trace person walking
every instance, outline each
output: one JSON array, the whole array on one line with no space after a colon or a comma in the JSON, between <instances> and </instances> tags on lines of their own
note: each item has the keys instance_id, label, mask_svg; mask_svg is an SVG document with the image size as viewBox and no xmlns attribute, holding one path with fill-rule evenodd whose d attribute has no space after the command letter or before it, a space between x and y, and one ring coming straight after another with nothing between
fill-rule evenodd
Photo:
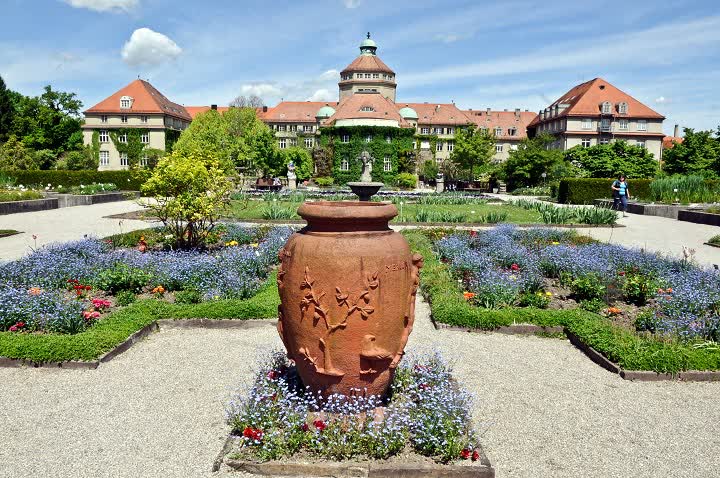
<instances>
[{"instance_id":1,"label":"person walking","mask_svg":"<svg viewBox=\"0 0 720 478\"><path fill-rule=\"evenodd\" d=\"M613 192L613 209L618 210L620 205L622 205L623 217L627 217L626 210L627 212L627 202L630 197L629 189L627 184L625 175L621 173L616 180L612 183L611 188Z\"/></svg>"}]
</instances>

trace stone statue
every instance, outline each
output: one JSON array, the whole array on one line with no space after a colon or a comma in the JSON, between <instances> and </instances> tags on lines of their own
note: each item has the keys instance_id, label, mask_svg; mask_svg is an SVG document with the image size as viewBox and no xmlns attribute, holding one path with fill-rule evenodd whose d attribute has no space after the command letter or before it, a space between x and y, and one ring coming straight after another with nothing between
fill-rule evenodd
<instances>
[{"instance_id":1,"label":"stone statue","mask_svg":"<svg viewBox=\"0 0 720 478\"><path fill-rule=\"evenodd\" d=\"M288 179L296 179L295 168L296 168L293 162L294 161L290 161L287 166L288 171L287 175Z\"/></svg>"},{"instance_id":2,"label":"stone statue","mask_svg":"<svg viewBox=\"0 0 720 478\"><path fill-rule=\"evenodd\" d=\"M367 183L372 182L371 170L372 170L372 158L368 152L364 150L360 155L360 159L363 165L362 170L360 181Z\"/></svg>"}]
</instances>

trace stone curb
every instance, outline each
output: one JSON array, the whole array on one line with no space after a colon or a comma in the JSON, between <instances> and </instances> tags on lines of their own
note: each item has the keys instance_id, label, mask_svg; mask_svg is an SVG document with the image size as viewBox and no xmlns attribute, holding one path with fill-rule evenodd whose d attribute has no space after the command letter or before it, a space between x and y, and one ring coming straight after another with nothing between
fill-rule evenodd
<instances>
[{"instance_id":1,"label":"stone curb","mask_svg":"<svg viewBox=\"0 0 720 478\"><path fill-rule=\"evenodd\" d=\"M524 335L547 334L555 334L564 333L564 327L560 326L541 326L530 324L523 324L507 326L501 326L491 330L469 327L454 326L441 323L436 323L433 319L433 324L436 330L448 330L472 333L500 333L510 335Z\"/></svg>"},{"instance_id":2,"label":"stone curb","mask_svg":"<svg viewBox=\"0 0 720 478\"><path fill-rule=\"evenodd\" d=\"M425 227L430 228L441 227L472 228L493 228L503 223L471 223L463 222L459 223L441 222L391 222L389 227L413 227L418 228ZM512 223L515 227L526 228L536 227L549 228L583 229L594 228L623 228L627 226L620 224L611 225L597 224L555 224L533 223ZM305 225L307 221L294 219L242 219L231 217L227 217L222 219L227 222L231 222L254 224L295 225ZM115 218L120 215L108 216L108 218Z\"/></svg>"},{"instance_id":3,"label":"stone curb","mask_svg":"<svg viewBox=\"0 0 720 478\"><path fill-rule=\"evenodd\" d=\"M190 328L229 329L247 329L270 326L275 327L277 319L161 319L152 322L134 333L122 342L93 361L83 361L75 360L59 362L54 361L44 362L36 362L29 360L0 357L0 368L26 367L39 368L56 368L90 370L97 369L100 364L107 362L129 349L136 343L161 329Z\"/></svg>"}]
</instances>

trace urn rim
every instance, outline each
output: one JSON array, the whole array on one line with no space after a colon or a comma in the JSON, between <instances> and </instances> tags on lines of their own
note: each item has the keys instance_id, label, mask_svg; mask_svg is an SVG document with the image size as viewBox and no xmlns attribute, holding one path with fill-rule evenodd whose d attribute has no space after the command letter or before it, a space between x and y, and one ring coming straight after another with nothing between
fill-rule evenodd
<instances>
[{"instance_id":1,"label":"urn rim","mask_svg":"<svg viewBox=\"0 0 720 478\"><path fill-rule=\"evenodd\" d=\"M389 222L393 218L398 215L398 211L394 204L387 202L336 201L317 201L313 202L306 202L301 205L297 211L298 215L309 222L318 221L322 222L331 221Z\"/></svg>"}]
</instances>

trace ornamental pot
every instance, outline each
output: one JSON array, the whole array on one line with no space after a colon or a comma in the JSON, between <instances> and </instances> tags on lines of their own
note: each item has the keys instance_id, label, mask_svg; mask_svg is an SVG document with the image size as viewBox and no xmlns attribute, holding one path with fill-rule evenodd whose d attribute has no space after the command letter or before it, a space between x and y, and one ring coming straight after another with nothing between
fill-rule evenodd
<instances>
[{"instance_id":1,"label":"ornamental pot","mask_svg":"<svg viewBox=\"0 0 720 478\"><path fill-rule=\"evenodd\" d=\"M304 384L325 397L332 394L353 395L384 395L401 358L414 322L415 297L419 281L419 270L422 266L422 256L413 255L405 238L389 228L388 222L397 215L397 207L388 203L337 201L305 202L297 211L307 222L308 226L291 236L279 253L280 261L277 278L280 299L278 330L289 356L295 363Z\"/></svg>"}]
</instances>

